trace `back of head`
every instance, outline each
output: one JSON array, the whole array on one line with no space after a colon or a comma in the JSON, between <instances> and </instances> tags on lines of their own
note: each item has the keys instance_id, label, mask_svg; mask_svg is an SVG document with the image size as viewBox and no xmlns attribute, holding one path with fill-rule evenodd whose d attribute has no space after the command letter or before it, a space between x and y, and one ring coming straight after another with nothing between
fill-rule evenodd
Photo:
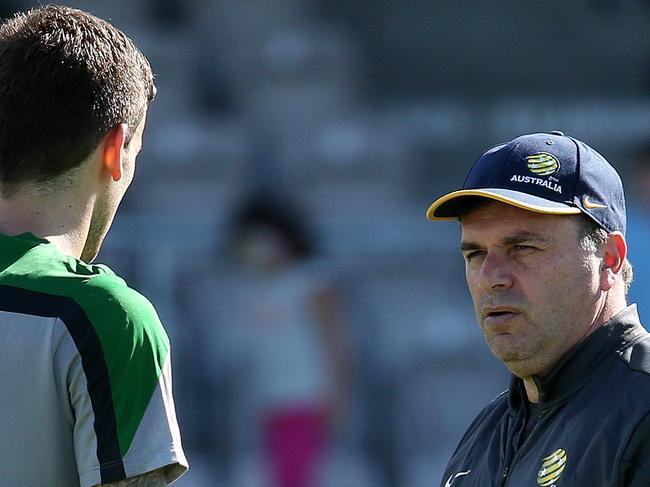
<instances>
[{"instance_id":1,"label":"back of head","mask_svg":"<svg viewBox=\"0 0 650 487\"><path fill-rule=\"evenodd\" d=\"M121 123L128 124L127 145L155 93L152 71L147 60L127 36L107 22L82 11L62 6L44 6L15 16L0 26L0 188L3 196L10 196L25 182L44 183L80 165L91 153L110 129Z\"/></svg>"}]
</instances>

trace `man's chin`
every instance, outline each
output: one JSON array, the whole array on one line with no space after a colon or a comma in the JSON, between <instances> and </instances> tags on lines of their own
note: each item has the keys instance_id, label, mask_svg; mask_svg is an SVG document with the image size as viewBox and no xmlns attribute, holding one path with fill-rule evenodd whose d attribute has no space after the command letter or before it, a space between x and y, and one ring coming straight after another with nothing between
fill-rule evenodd
<instances>
[{"instance_id":1,"label":"man's chin","mask_svg":"<svg viewBox=\"0 0 650 487\"><path fill-rule=\"evenodd\" d=\"M537 375L541 375L544 370L545 370L539 360L537 360L534 354L526 356L520 354L508 353L510 354L495 355L508 369L512 374L519 378L524 379Z\"/></svg>"},{"instance_id":2,"label":"man's chin","mask_svg":"<svg viewBox=\"0 0 650 487\"><path fill-rule=\"evenodd\" d=\"M530 355L521 350L515 350L511 347L501 347L490 344L490 348L494 356L502 362L510 371L514 375L521 378L531 376L531 370L535 369L533 362L531 359Z\"/></svg>"},{"instance_id":3,"label":"man's chin","mask_svg":"<svg viewBox=\"0 0 650 487\"><path fill-rule=\"evenodd\" d=\"M496 357L503 362L507 362L513 360L520 360L526 357L528 354L524 343L522 343L521 337L511 333L502 333L497 335L489 337L487 341L489 348Z\"/></svg>"},{"instance_id":4,"label":"man's chin","mask_svg":"<svg viewBox=\"0 0 650 487\"><path fill-rule=\"evenodd\" d=\"M91 263L95 260L99 253L101 245L101 243L91 244L87 243L82 251L80 259L87 263Z\"/></svg>"}]
</instances>

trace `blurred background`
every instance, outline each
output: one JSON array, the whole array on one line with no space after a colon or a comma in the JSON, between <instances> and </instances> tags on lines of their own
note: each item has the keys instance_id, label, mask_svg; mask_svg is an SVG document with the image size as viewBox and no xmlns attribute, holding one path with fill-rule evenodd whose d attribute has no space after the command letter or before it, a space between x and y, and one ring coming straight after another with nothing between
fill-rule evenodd
<instances>
[{"instance_id":1,"label":"blurred background","mask_svg":"<svg viewBox=\"0 0 650 487\"><path fill-rule=\"evenodd\" d=\"M185 448L193 468L176 484L180 487L422 487L439 485L442 471L460 436L481 408L509 385L506 369L489 354L478 329L464 279L457 223L427 223L424 212L436 196L460 186L470 165L485 148L524 133L560 129L600 150L623 175L628 195L630 256L638 278L631 295L640 302L641 316L650 319L650 256L642 247L650 238L650 7L648 0L589 0L533 2L494 0L488 2L355 0L92 0L66 2L106 19L127 33L148 57L157 76L158 95L151 108L136 177L99 257L154 302L173 342L175 396ZM3 0L1 15L37 5L33 0Z\"/></svg>"}]
</instances>

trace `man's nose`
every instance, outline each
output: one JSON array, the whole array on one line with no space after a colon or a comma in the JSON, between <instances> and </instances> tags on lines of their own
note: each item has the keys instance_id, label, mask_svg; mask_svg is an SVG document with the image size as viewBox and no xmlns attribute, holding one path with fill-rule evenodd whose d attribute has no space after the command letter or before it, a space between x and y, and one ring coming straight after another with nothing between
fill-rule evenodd
<instances>
[{"instance_id":1,"label":"man's nose","mask_svg":"<svg viewBox=\"0 0 650 487\"><path fill-rule=\"evenodd\" d=\"M513 280L512 270L505 253L498 251L488 251L485 256L480 269L478 282L481 289L485 290L489 290L497 288L508 288L512 286Z\"/></svg>"}]
</instances>

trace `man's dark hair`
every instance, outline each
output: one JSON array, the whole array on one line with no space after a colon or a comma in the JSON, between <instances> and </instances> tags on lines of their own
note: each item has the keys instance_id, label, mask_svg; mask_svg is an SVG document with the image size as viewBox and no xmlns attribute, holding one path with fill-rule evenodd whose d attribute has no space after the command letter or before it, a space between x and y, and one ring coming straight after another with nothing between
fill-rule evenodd
<instances>
[{"instance_id":1,"label":"man's dark hair","mask_svg":"<svg viewBox=\"0 0 650 487\"><path fill-rule=\"evenodd\" d=\"M295 257L300 258L307 258L315 253L314 245L310 234L304 225L303 219L296 206L287 199L268 191L260 191L246 200L234 216L231 224L233 237L236 241L251 228L259 226L267 226L276 229L285 239Z\"/></svg>"},{"instance_id":2,"label":"man's dark hair","mask_svg":"<svg viewBox=\"0 0 650 487\"><path fill-rule=\"evenodd\" d=\"M0 182L3 195L10 196L25 182L41 183L57 177L78 166L89 156L109 130L122 123L129 124L126 139L127 145L155 94L152 70L147 60L126 35L108 23L85 12L67 7L50 5L18 14L0 26Z\"/></svg>"}]
</instances>

